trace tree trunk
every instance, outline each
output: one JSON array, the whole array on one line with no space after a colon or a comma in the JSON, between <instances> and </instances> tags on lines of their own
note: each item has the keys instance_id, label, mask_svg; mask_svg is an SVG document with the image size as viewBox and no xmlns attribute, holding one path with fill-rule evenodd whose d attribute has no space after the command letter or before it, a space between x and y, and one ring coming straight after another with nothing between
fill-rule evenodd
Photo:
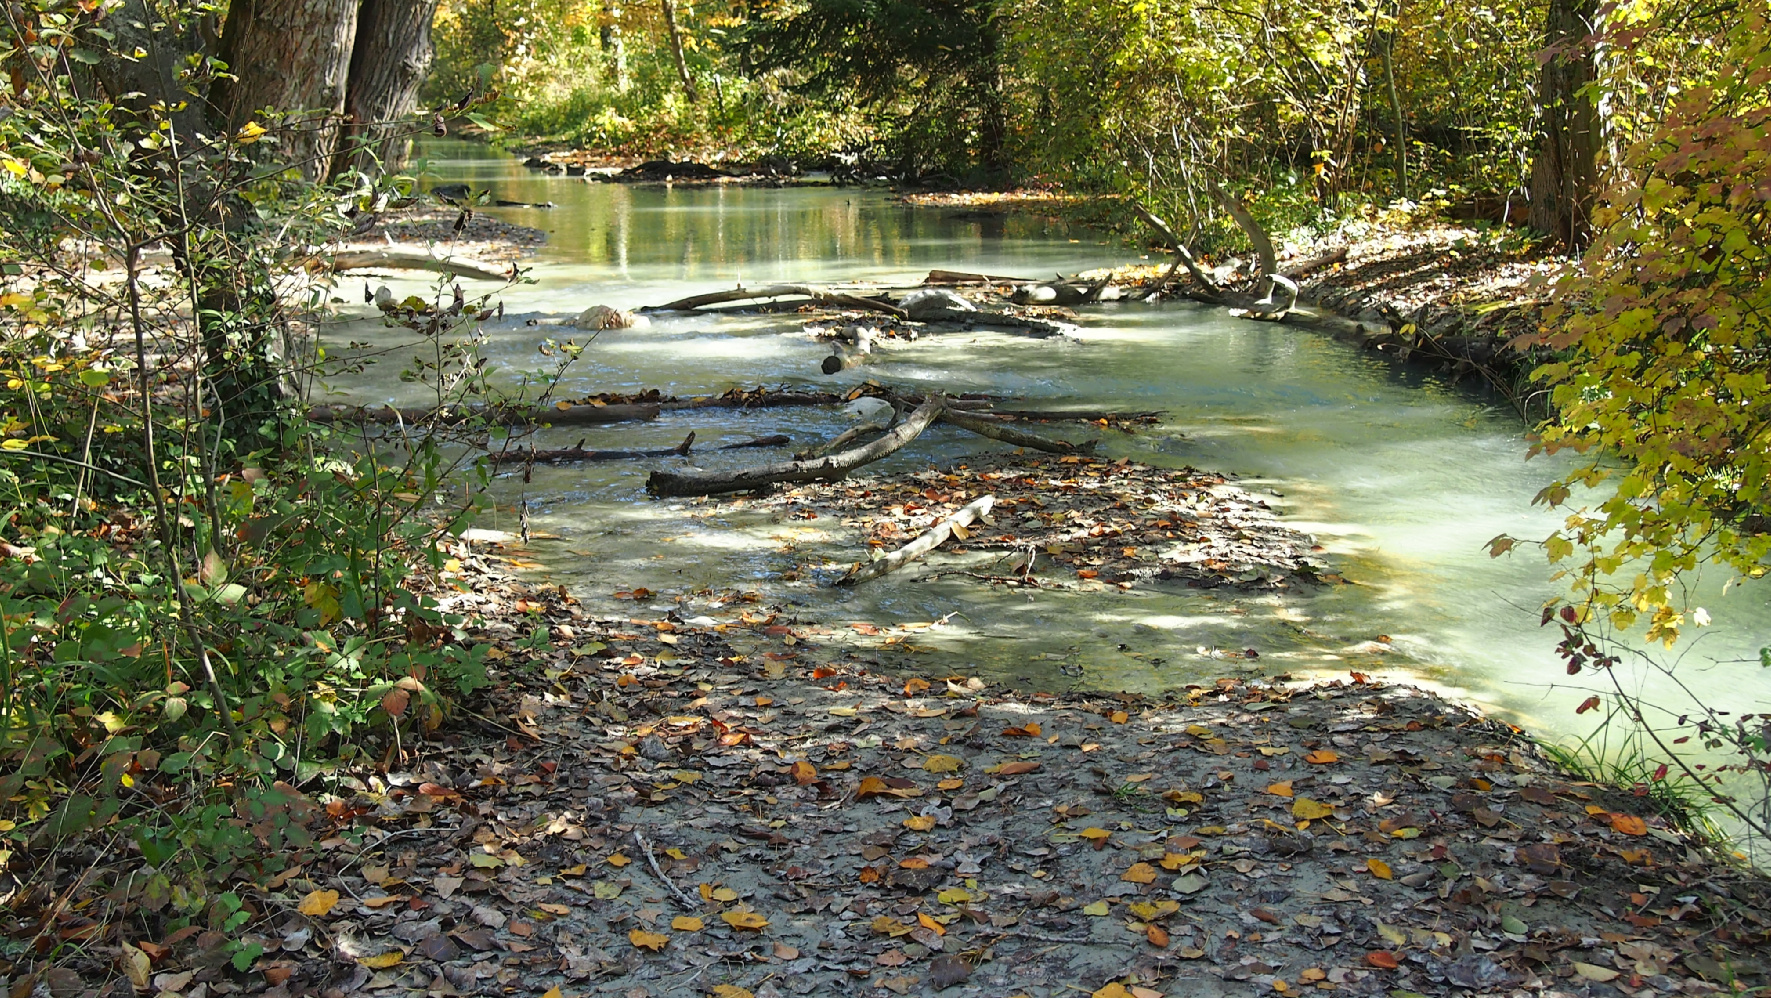
<instances>
[{"instance_id":1,"label":"tree trunk","mask_svg":"<svg viewBox=\"0 0 1771 998\"><path fill-rule=\"evenodd\" d=\"M1598 130L1597 113L1590 96L1583 92L1596 78L1593 51L1587 40L1593 32L1598 0L1551 0L1545 31L1546 56L1540 75L1538 148L1531 173L1529 225L1549 235L1571 251L1584 248L1591 236L1589 215L1595 189Z\"/></svg>"},{"instance_id":2,"label":"tree trunk","mask_svg":"<svg viewBox=\"0 0 1771 998\"><path fill-rule=\"evenodd\" d=\"M676 20L674 0L660 0L669 40L676 68L686 96L692 104L698 101L697 89L687 66L680 31Z\"/></svg>"},{"instance_id":3,"label":"tree trunk","mask_svg":"<svg viewBox=\"0 0 1771 998\"><path fill-rule=\"evenodd\" d=\"M402 169L411 148L410 126L403 120L417 108L418 93L433 59L431 26L439 0L363 0L358 16L354 47L351 53L347 95L345 132L341 141L336 171L354 167L371 174Z\"/></svg>"},{"instance_id":4,"label":"tree trunk","mask_svg":"<svg viewBox=\"0 0 1771 998\"><path fill-rule=\"evenodd\" d=\"M310 177L322 176L330 169L337 142L357 24L358 0L236 0L224 24L221 55L235 79L218 80L209 96L226 128L236 129L253 119L263 109L299 115L284 128L283 155Z\"/></svg>"},{"instance_id":5,"label":"tree trunk","mask_svg":"<svg viewBox=\"0 0 1771 998\"><path fill-rule=\"evenodd\" d=\"M621 22L622 8L618 0L604 0L602 21L599 34L600 47L604 58L606 72L615 89L620 92L628 90L629 82L625 43Z\"/></svg>"}]
</instances>

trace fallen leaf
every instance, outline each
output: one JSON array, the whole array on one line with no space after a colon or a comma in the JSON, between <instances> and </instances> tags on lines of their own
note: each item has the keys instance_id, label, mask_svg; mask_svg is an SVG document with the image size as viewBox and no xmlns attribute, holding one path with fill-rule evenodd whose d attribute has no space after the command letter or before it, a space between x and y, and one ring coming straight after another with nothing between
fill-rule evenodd
<instances>
[{"instance_id":1,"label":"fallen leaf","mask_svg":"<svg viewBox=\"0 0 1771 998\"><path fill-rule=\"evenodd\" d=\"M375 956L358 959L360 964L371 969L386 969L400 964L403 960L405 954L399 950L392 950Z\"/></svg>"},{"instance_id":2,"label":"fallen leaf","mask_svg":"<svg viewBox=\"0 0 1771 998\"><path fill-rule=\"evenodd\" d=\"M720 915L722 919L735 928L755 931L759 931L769 925L768 919L757 912L725 912Z\"/></svg>"},{"instance_id":3,"label":"fallen leaf","mask_svg":"<svg viewBox=\"0 0 1771 998\"><path fill-rule=\"evenodd\" d=\"M137 989L146 990L150 985L151 959L143 950L127 942L122 942L120 956L123 970L130 981Z\"/></svg>"},{"instance_id":4,"label":"fallen leaf","mask_svg":"<svg viewBox=\"0 0 1771 998\"><path fill-rule=\"evenodd\" d=\"M1602 983L1609 982L1620 976L1619 971L1577 961L1572 964L1577 975L1586 979Z\"/></svg>"},{"instance_id":5,"label":"fallen leaf","mask_svg":"<svg viewBox=\"0 0 1771 998\"><path fill-rule=\"evenodd\" d=\"M936 819L932 816L923 815L906 819L901 823L912 831L925 832L930 830L936 825Z\"/></svg>"},{"instance_id":6,"label":"fallen leaf","mask_svg":"<svg viewBox=\"0 0 1771 998\"><path fill-rule=\"evenodd\" d=\"M797 785L804 786L817 782L818 778L817 770L811 763L804 761L792 763L790 771Z\"/></svg>"},{"instance_id":7,"label":"fallen leaf","mask_svg":"<svg viewBox=\"0 0 1771 998\"><path fill-rule=\"evenodd\" d=\"M958 955L947 954L933 960L929 965L930 983L937 990L941 990L964 981L971 975L971 966Z\"/></svg>"},{"instance_id":8,"label":"fallen leaf","mask_svg":"<svg viewBox=\"0 0 1771 998\"><path fill-rule=\"evenodd\" d=\"M1110 913L1110 906L1108 902L1104 900L1099 900L1084 906L1081 910L1085 914L1096 917L1104 917Z\"/></svg>"},{"instance_id":9,"label":"fallen leaf","mask_svg":"<svg viewBox=\"0 0 1771 998\"><path fill-rule=\"evenodd\" d=\"M1393 879L1393 873L1391 867L1384 861L1380 859L1368 859L1367 864L1368 871L1378 879L1389 880Z\"/></svg>"},{"instance_id":10,"label":"fallen leaf","mask_svg":"<svg viewBox=\"0 0 1771 998\"><path fill-rule=\"evenodd\" d=\"M563 992L559 986L555 985L545 992L542 998L563 998Z\"/></svg>"},{"instance_id":11,"label":"fallen leaf","mask_svg":"<svg viewBox=\"0 0 1771 998\"><path fill-rule=\"evenodd\" d=\"M630 931L628 935L630 942L637 948L650 950L654 952L661 951L669 943L669 937L662 934L647 932L636 928Z\"/></svg>"},{"instance_id":12,"label":"fallen leaf","mask_svg":"<svg viewBox=\"0 0 1771 998\"><path fill-rule=\"evenodd\" d=\"M1610 822L1612 828L1619 833L1632 836L1641 836L1647 834L1647 825L1643 819L1636 816L1620 813L1611 813Z\"/></svg>"},{"instance_id":13,"label":"fallen leaf","mask_svg":"<svg viewBox=\"0 0 1771 998\"><path fill-rule=\"evenodd\" d=\"M711 994L718 998L755 998L752 991L733 985L716 985L711 988Z\"/></svg>"},{"instance_id":14,"label":"fallen leaf","mask_svg":"<svg viewBox=\"0 0 1771 998\"><path fill-rule=\"evenodd\" d=\"M700 930L705 926L701 918L690 916L676 916L670 924L674 931L692 932Z\"/></svg>"},{"instance_id":15,"label":"fallen leaf","mask_svg":"<svg viewBox=\"0 0 1771 998\"><path fill-rule=\"evenodd\" d=\"M298 906L298 912L307 916L319 917L328 914L338 902L340 898L340 892L333 890L314 890L303 897Z\"/></svg>"},{"instance_id":16,"label":"fallen leaf","mask_svg":"<svg viewBox=\"0 0 1771 998\"><path fill-rule=\"evenodd\" d=\"M1133 865L1122 875L1121 880L1127 882L1141 884L1149 884L1154 882L1157 877L1157 873L1154 867L1147 863L1140 862Z\"/></svg>"},{"instance_id":17,"label":"fallen leaf","mask_svg":"<svg viewBox=\"0 0 1771 998\"><path fill-rule=\"evenodd\" d=\"M1091 994L1091 998L1132 998L1131 993L1118 983L1114 981Z\"/></svg>"},{"instance_id":18,"label":"fallen leaf","mask_svg":"<svg viewBox=\"0 0 1771 998\"><path fill-rule=\"evenodd\" d=\"M918 913L917 918L919 924L923 927L933 932L938 936L944 936L946 933L946 927L926 913Z\"/></svg>"},{"instance_id":19,"label":"fallen leaf","mask_svg":"<svg viewBox=\"0 0 1771 998\"><path fill-rule=\"evenodd\" d=\"M1323 749L1318 749L1307 754L1303 757L1306 762L1318 765L1325 765L1340 761L1337 753L1331 750Z\"/></svg>"},{"instance_id":20,"label":"fallen leaf","mask_svg":"<svg viewBox=\"0 0 1771 998\"><path fill-rule=\"evenodd\" d=\"M1029 722L1021 726L1004 729L1002 734L1006 736L1025 737L1036 737L1042 734L1041 725L1036 722Z\"/></svg>"},{"instance_id":21,"label":"fallen leaf","mask_svg":"<svg viewBox=\"0 0 1771 998\"><path fill-rule=\"evenodd\" d=\"M1001 775L1008 776L1022 775L1036 771L1040 768L1040 763L1035 761L1015 761L1003 764L998 771Z\"/></svg>"},{"instance_id":22,"label":"fallen leaf","mask_svg":"<svg viewBox=\"0 0 1771 998\"><path fill-rule=\"evenodd\" d=\"M963 765L963 760L956 756L940 754L928 755L923 761L922 768L925 772L936 773L946 773L958 771Z\"/></svg>"},{"instance_id":23,"label":"fallen leaf","mask_svg":"<svg viewBox=\"0 0 1771 998\"><path fill-rule=\"evenodd\" d=\"M1334 810L1333 806L1308 798L1296 798L1291 809L1293 815L1299 819L1308 820L1322 819L1331 816Z\"/></svg>"},{"instance_id":24,"label":"fallen leaf","mask_svg":"<svg viewBox=\"0 0 1771 998\"><path fill-rule=\"evenodd\" d=\"M1384 969L1396 969L1400 966L1395 954L1385 951L1373 951L1366 954L1366 962L1372 966Z\"/></svg>"},{"instance_id":25,"label":"fallen leaf","mask_svg":"<svg viewBox=\"0 0 1771 998\"><path fill-rule=\"evenodd\" d=\"M710 889L706 899L724 902L730 902L738 899L738 893L733 889L725 887Z\"/></svg>"},{"instance_id":26,"label":"fallen leaf","mask_svg":"<svg viewBox=\"0 0 1771 998\"><path fill-rule=\"evenodd\" d=\"M1151 944L1159 948L1168 946L1170 942L1169 934L1159 925L1146 925L1144 932L1147 939Z\"/></svg>"},{"instance_id":27,"label":"fallen leaf","mask_svg":"<svg viewBox=\"0 0 1771 998\"><path fill-rule=\"evenodd\" d=\"M1266 792L1270 794L1282 797L1290 798L1294 796L1293 785L1293 781L1284 781L1271 784L1266 788Z\"/></svg>"},{"instance_id":28,"label":"fallen leaf","mask_svg":"<svg viewBox=\"0 0 1771 998\"><path fill-rule=\"evenodd\" d=\"M607 858L607 863L612 866L619 868L624 867L633 861L623 854L617 853Z\"/></svg>"},{"instance_id":29,"label":"fallen leaf","mask_svg":"<svg viewBox=\"0 0 1771 998\"><path fill-rule=\"evenodd\" d=\"M1109 715L1109 719L1112 723L1119 724L1125 724L1129 719L1129 714L1124 711L1114 711Z\"/></svg>"}]
</instances>

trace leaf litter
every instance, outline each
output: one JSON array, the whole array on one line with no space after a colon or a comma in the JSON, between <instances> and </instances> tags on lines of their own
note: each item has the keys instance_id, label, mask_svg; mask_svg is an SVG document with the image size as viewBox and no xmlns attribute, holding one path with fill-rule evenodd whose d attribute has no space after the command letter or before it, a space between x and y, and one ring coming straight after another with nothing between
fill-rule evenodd
<instances>
[{"instance_id":1,"label":"leaf litter","mask_svg":"<svg viewBox=\"0 0 1771 998\"><path fill-rule=\"evenodd\" d=\"M302 816L314 839L236 887L250 921L230 934L212 920L179 918L129 849L92 849L89 864L63 864L11 901L6 983L13 998L422 995L427 998L742 995L1190 996L1288 993L1629 995L1734 993L1765 986L1771 902L1764 880L1722 864L1632 796L1569 780L1514 731L1414 688L1352 678L1308 684L1227 678L1154 698L999 690L974 677L886 674L852 652L821 653L817 630L746 605L730 622L695 627L675 617L596 621L560 590L486 576L477 580L478 638L502 641L496 685L465 722L410 745L389 769L342 774L332 795L310 785ZM790 661L736 651L737 637L797 644ZM242 971L228 944L253 946ZM526 637L545 622L545 646Z\"/></svg>"}]
</instances>

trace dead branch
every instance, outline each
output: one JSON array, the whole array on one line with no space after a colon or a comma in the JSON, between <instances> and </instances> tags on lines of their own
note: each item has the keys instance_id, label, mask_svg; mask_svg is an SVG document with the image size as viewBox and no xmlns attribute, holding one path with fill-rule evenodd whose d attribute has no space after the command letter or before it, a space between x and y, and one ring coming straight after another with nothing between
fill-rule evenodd
<instances>
[{"instance_id":1,"label":"dead branch","mask_svg":"<svg viewBox=\"0 0 1771 998\"><path fill-rule=\"evenodd\" d=\"M921 284L925 286L942 286L1003 283L1013 284L1032 283L1031 279L951 271L936 269L931 271Z\"/></svg>"},{"instance_id":2,"label":"dead branch","mask_svg":"<svg viewBox=\"0 0 1771 998\"><path fill-rule=\"evenodd\" d=\"M1293 263L1278 270L1278 273L1295 281L1300 280L1318 270L1344 262L1348 256L1348 247L1343 246L1322 255Z\"/></svg>"},{"instance_id":3,"label":"dead branch","mask_svg":"<svg viewBox=\"0 0 1771 998\"><path fill-rule=\"evenodd\" d=\"M985 495L972 502L951 516L944 519L912 541L889 555L857 566L836 582L837 585L852 586L887 574L918 558L942 544L957 531L962 531L977 520L987 516L995 501L993 495Z\"/></svg>"},{"instance_id":4,"label":"dead branch","mask_svg":"<svg viewBox=\"0 0 1771 998\"><path fill-rule=\"evenodd\" d=\"M866 445L810 461L792 461L727 472L693 472L678 473L655 471L647 479L647 490L658 497L696 496L750 490L778 483L814 481L841 478L856 468L888 456L910 443L946 411L946 398L934 393L898 426Z\"/></svg>"},{"instance_id":5,"label":"dead branch","mask_svg":"<svg viewBox=\"0 0 1771 998\"><path fill-rule=\"evenodd\" d=\"M991 418L988 414L960 413L949 410L941 415L942 421L974 433L1016 446L1026 447L1052 453L1071 454L1092 450L1094 441L1077 444L1042 436L1013 428Z\"/></svg>"},{"instance_id":6,"label":"dead branch","mask_svg":"<svg viewBox=\"0 0 1771 998\"><path fill-rule=\"evenodd\" d=\"M514 464L548 464L578 461L599 461L622 460L675 456L688 456L696 434L692 430L679 445L669 448L638 450L597 450L585 449L581 440L576 447L555 450L519 449L492 453L488 457L493 465Z\"/></svg>"},{"instance_id":7,"label":"dead branch","mask_svg":"<svg viewBox=\"0 0 1771 998\"><path fill-rule=\"evenodd\" d=\"M515 266L503 269L474 261L438 258L421 249L388 248L384 249L339 251L314 257L310 262L310 268L338 272L356 269L378 268L440 272L453 276L503 282L515 280Z\"/></svg>"},{"instance_id":8,"label":"dead branch","mask_svg":"<svg viewBox=\"0 0 1771 998\"><path fill-rule=\"evenodd\" d=\"M480 420L497 425L550 424L555 426L578 425L595 425L631 421L647 421L657 418L661 406L654 404L575 405L564 402L564 407L504 406L479 405L451 407L440 410L417 408L374 407L350 405L319 405L308 408L308 418L316 422L338 423L426 425L434 421L449 426Z\"/></svg>"},{"instance_id":9,"label":"dead branch","mask_svg":"<svg viewBox=\"0 0 1771 998\"><path fill-rule=\"evenodd\" d=\"M832 291L809 284L783 284L748 290L740 286L731 291L713 292L688 297L659 306L642 308L642 312L675 311L690 311L710 305L791 296L806 297L816 304L884 313L899 319L907 318L906 313L895 305L879 299Z\"/></svg>"},{"instance_id":10,"label":"dead branch","mask_svg":"<svg viewBox=\"0 0 1771 998\"><path fill-rule=\"evenodd\" d=\"M858 439L869 432L885 432L885 428L870 424L861 424L847 430L828 441L811 446L804 451L795 453L795 460L809 460L840 449Z\"/></svg>"},{"instance_id":11,"label":"dead branch","mask_svg":"<svg viewBox=\"0 0 1771 998\"><path fill-rule=\"evenodd\" d=\"M1214 177L1207 174L1205 179L1209 189L1249 239L1260 261L1259 279L1278 272L1275 252L1270 236L1254 217L1240 198L1225 190Z\"/></svg>"},{"instance_id":12,"label":"dead branch","mask_svg":"<svg viewBox=\"0 0 1771 998\"><path fill-rule=\"evenodd\" d=\"M1186 266L1194 280L1206 294L1219 295L1222 291L1202 270L1188 248L1166 221L1153 213L1141 204L1133 202L1133 206L1144 222L1156 230L1176 254L1178 261ZM1166 275L1153 291L1153 295L1159 293L1168 282L1170 276ZM1173 273L1172 265L1168 274Z\"/></svg>"}]
</instances>

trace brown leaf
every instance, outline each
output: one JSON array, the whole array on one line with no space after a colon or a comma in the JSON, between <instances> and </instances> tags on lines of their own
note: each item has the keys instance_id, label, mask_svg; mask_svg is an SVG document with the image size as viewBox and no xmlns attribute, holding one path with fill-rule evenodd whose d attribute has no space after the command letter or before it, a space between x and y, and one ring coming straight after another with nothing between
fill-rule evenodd
<instances>
[{"instance_id":1,"label":"brown leaf","mask_svg":"<svg viewBox=\"0 0 1771 998\"><path fill-rule=\"evenodd\" d=\"M1370 966L1386 969L1397 969L1399 965L1397 957L1392 953L1385 951L1373 951L1366 954L1366 961Z\"/></svg>"},{"instance_id":2,"label":"brown leaf","mask_svg":"<svg viewBox=\"0 0 1771 998\"><path fill-rule=\"evenodd\" d=\"M1318 749L1307 754L1303 757L1305 762L1317 765L1331 764L1339 761L1338 753L1325 749Z\"/></svg>"},{"instance_id":3,"label":"brown leaf","mask_svg":"<svg viewBox=\"0 0 1771 998\"><path fill-rule=\"evenodd\" d=\"M953 954L946 954L932 961L929 966L930 982L937 991L965 981L971 974L971 967L963 958Z\"/></svg>"},{"instance_id":4,"label":"brown leaf","mask_svg":"<svg viewBox=\"0 0 1771 998\"><path fill-rule=\"evenodd\" d=\"M1003 764L998 771L1001 775L1008 776L1022 775L1036 771L1040 768L1040 763L1035 761L1015 761Z\"/></svg>"},{"instance_id":5,"label":"brown leaf","mask_svg":"<svg viewBox=\"0 0 1771 998\"><path fill-rule=\"evenodd\" d=\"M1393 879L1393 873L1391 867L1383 860L1374 858L1367 861L1367 868L1372 875L1380 879L1387 880Z\"/></svg>"},{"instance_id":6,"label":"brown leaf","mask_svg":"<svg viewBox=\"0 0 1771 998\"><path fill-rule=\"evenodd\" d=\"M1641 836L1647 834L1647 825L1643 819L1636 816L1620 813L1611 813L1610 822L1612 828L1619 833L1632 836Z\"/></svg>"},{"instance_id":7,"label":"brown leaf","mask_svg":"<svg viewBox=\"0 0 1771 998\"><path fill-rule=\"evenodd\" d=\"M1149 943L1160 948L1169 946L1170 940L1169 934L1160 926L1152 924L1145 926L1145 935Z\"/></svg>"}]
</instances>

